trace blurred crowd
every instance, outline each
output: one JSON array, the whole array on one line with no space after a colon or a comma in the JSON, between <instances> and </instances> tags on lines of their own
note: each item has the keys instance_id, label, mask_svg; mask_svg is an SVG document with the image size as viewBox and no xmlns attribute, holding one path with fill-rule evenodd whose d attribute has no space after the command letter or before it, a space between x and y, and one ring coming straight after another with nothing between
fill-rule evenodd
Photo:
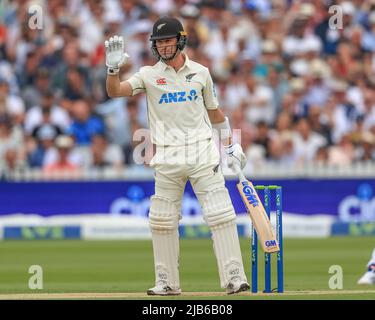
<instances>
[{"instance_id":1,"label":"blurred crowd","mask_svg":"<svg viewBox=\"0 0 375 320\"><path fill-rule=\"evenodd\" d=\"M375 162L375 1L350 1L232 0L51 0L47 1L5 0L0 3L0 173L37 167L46 172L65 170L73 172L94 168L112 168L120 170L134 163L133 150L143 141L135 141L132 137L138 129L147 127L147 107L144 94L129 98L109 99L105 89L106 70L103 42L114 34L124 36L126 50L130 56L129 62L121 71L121 78L126 79L144 65L152 65L156 62L151 52L149 38L154 20L164 15L172 15L181 19L188 34L188 44L185 50L189 57L209 68L215 83L220 105L230 119L232 128L241 130L234 138L241 143L251 164L256 167L267 162L289 166L301 166L314 163L344 166L363 161ZM42 7L42 29L33 28L30 22L34 13L28 10L33 3Z\"/></svg>"}]
</instances>

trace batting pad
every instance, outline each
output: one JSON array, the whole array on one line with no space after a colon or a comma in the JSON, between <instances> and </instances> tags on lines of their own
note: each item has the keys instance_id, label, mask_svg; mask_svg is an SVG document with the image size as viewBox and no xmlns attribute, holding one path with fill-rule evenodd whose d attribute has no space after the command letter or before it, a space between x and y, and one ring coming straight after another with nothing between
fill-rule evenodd
<instances>
[{"instance_id":1,"label":"batting pad","mask_svg":"<svg viewBox=\"0 0 375 320\"><path fill-rule=\"evenodd\" d=\"M180 215L177 206L170 200L164 197L155 195L151 197L151 200L149 218L149 222L152 232L167 233L177 228Z\"/></svg>"},{"instance_id":2,"label":"batting pad","mask_svg":"<svg viewBox=\"0 0 375 320\"><path fill-rule=\"evenodd\" d=\"M223 288L227 287L231 279L235 278L246 283L247 281L244 271L236 224L232 221L216 227L212 228L211 227L214 250L217 260L221 286Z\"/></svg>"},{"instance_id":3,"label":"batting pad","mask_svg":"<svg viewBox=\"0 0 375 320\"><path fill-rule=\"evenodd\" d=\"M169 199L158 196L153 196L151 199L151 203L149 220L152 236L155 270L156 285L161 282L167 284L173 289L177 289L180 287L179 276L179 242L178 225L179 213L175 204L171 201Z\"/></svg>"},{"instance_id":4,"label":"batting pad","mask_svg":"<svg viewBox=\"0 0 375 320\"><path fill-rule=\"evenodd\" d=\"M214 251L216 256L220 278L221 287L226 288L232 278L236 277L242 281L247 282L244 271L237 229L235 221L235 213L228 192L226 188L219 188L208 193L204 199L202 206L205 215L205 219L211 229L213 242Z\"/></svg>"}]
</instances>

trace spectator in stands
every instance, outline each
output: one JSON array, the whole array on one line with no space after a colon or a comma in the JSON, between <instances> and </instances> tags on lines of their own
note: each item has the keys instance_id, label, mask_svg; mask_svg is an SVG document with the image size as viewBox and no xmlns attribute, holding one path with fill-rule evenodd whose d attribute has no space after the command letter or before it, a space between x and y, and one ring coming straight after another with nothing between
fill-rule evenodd
<instances>
[{"instance_id":1,"label":"spectator in stands","mask_svg":"<svg viewBox=\"0 0 375 320\"><path fill-rule=\"evenodd\" d=\"M5 44L7 29L3 23L4 22L0 22L0 60L2 60L6 58L6 51Z\"/></svg>"},{"instance_id":2,"label":"spectator in stands","mask_svg":"<svg viewBox=\"0 0 375 320\"><path fill-rule=\"evenodd\" d=\"M226 19L219 21L218 26L219 28L212 31L206 42L204 46L204 52L212 61L213 73L217 75L222 75L226 73L230 66L232 66L238 53L238 44L236 39L231 31L230 27L234 21L231 15Z\"/></svg>"},{"instance_id":3,"label":"spectator in stands","mask_svg":"<svg viewBox=\"0 0 375 320\"><path fill-rule=\"evenodd\" d=\"M133 34L130 41L133 44L129 48L129 55L135 58L132 64L133 70L139 68L142 62L142 52L149 52L148 44L149 36L149 31L152 27L152 22L148 19L142 19L135 24L133 28Z\"/></svg>"},{"instance_id":4,"label":"spectator in stands","mask_svg":"<svg viewBox=\"0 0 375 320\"><path fill-rule=\"evenodd\" d=\"M245 116L246 104L247 103L243 102L240 107L234 110L231 114L231 118L230 118L232 126L237 129L237 131L233 133L234 137L233 139L238 143L240 139L241 141L241 137L236 138L238 130L240 135L244 135L245 130L249 129L254 132L255 131L254 126L248 123ZM237 141L235 140L238 139Z\"/></svg>"},{"instance_id":5,"label":"spectator in stands","mask_svg":"<svg viewBox=\"0 0 375 320\"><path fill-rule=\"evenodd\" d=\"M35 128L47 121L54 125L59 127L61 130L65 130L69 127L70 123L70 118L68 114L65 110L55 103L55 98L53 93L50 89L44 92L44 93L41 99L41 104L32 107L26 114L24 125L25 131L26 134L31 135Z\"/></svg>"},{"instance_id":6,"label":"spectator in stands","mask_svg":"<svg viewBox=\"0 0 375 320\"><path fill-rule=\"evenodd\" d=\"M47 68L49 70L55 70L59 66L62 59L63 52L65 47L69 44L75 42L78 36L78 31L75 24L75 19L69 15L68 10L74 8L74 6L70 7L65 7L64 2L60 3L60 4L60 11L55 18L51 17L46 17L46 25L50 25L53 30L49 36L47 42L45 43L44 54L41 59L40 64L43 68ZM57 73L53 76L59 76ZM62 3L63 8L61 8ZM47 29L47 26L44 28Z\"/></svg>"},{"instance_id":7,"label":"spectator in stands","mask_svg":"<svg viewBox=\"0 0 375 320\"><path fill-rule=\"evenodd\" d=\"M0 78L0 114L8 114L12 119L15 124L22 124L25 114L25 108L23 100L19 97L15 95L10 94L9 85L7 80Z\"/></svg>"},{"instance_id":8,"label":"spectator in stands","mask_svg":"<svg viewBox=\"0 0 375 320\"><path fill-rule=\"evenodd\" d=\"M270 131L270 137L272 138L276 136L279 136L287 134L291 134L293 131L293 124L291 115L287 112L283 111L278 114L275 124L275 128Z\"/></svg>"},{"instance_id":9,"label":"spectator in stands","mask_svg":"<svg viewBox=\"0 0 375 320\"><path fill-rule=\"evenodd\" d=\"M79 68L71 67L67 69L66 76L66 81L63 90L63 94L64 98L70 102L83 99L88 96L89 96L90 92L85 81L83 72L78 69Z\"/></svg>"},{"instance_id":10,"label":"spectator in stands","mask_svg":"<svg viewBox=\"0 0 375 320\"><path fill-rule=\"evenodd\" d=\"M238 40L243 39L245 42L245 49L248 53L252 55L252 58L257 59L260 53L260 44L262 39L260 33L257 22L258 22L258 15L257 8L256 4L252 1L242 1L241 15L236 18L236 23L233 24L232 29Z\"/></svg>"},{"instance_id":11,"label":"spectator in stands","mask_svg":"<svg viewBox=\"0 0 375 320\"><path fill-rule=\"evenodd\" d=\"M273 102L271 103L275 106L275 110L276 114L280 112L282 103L282 99L285 94L287 93L288 89L288 83L280 70L279 72L275 66L271 66L268 70L268 75L266 81L266 82L268 86L272 91Z\"/></svg>"},{"instance_id":12,"label":"spectator in stands","mask_svg":"<svg viewBox=\"0 0 375 320\"><path fill-rule=\"evenodd\" d=\"M292 133L284 131L281 135L274 136L270 140L268 145L269 151L269 160L275 164L281 165L285 167L286 165L291 167L295 165L297 160L297 155L294 148L294 141Z\"/></svg>"},{"instance_id":13,"label":"spectator in stands","mask_svg":"<svg viewBox=\"0 0 375 320\"><path fill-rule=\"evenodd\" d=\"M32 149L29 153L28 158L28 163L30 167L36 167L40 168L43 166L45 154L54 146L54 141L59 135L63 134L63 130L57 125L52 122L51 115L51 109L47 108L42 108L42 123L36 126L33 130L31 136L33 138L33 142L30 143Z\"/></svg>"},{"instance_id":14,"label":"spectator in stands","mask_svg":"<svg viewBox=\"0 0 375 320\"><path fill-rule=\"evenodd\" d=\"M83 95L87 94L85 90L90 87L90 72L87 66L82 63L82 56L77 38L71 42L64 45L60 62L58 64L54 70L52 86L57 89L57 93L64 98L64 102L70 106L73 99L77 99L78 95L80 100ZM63 95L67 93L71 95L68 98Z\"/></svg>"},{"instance_id":15,"label":"spectator in stands","mask_svg":"<svg viewBox=\"0 0 375 320\"><path fill-rule=\"evenodd\" d=\"M282 72L284 68L281 58L279 50L275 41L269 39L265 39L261 44L261 55L260 60L257 64L254 71L254 76L261 78L267 78L271 68L278 72Z\"/></svg>"},{"instance_id":16,"label":"spectator in stands","mask_svg":"<svg viewBox=\"0 0 375 320\"><path fill-rule=\"evenodd\" d=\"M124 160L123 152L119 146L114 144L109 144L107 138L101 134L97 134L92 137L92 142L89 154L89 157L87 165L91 168L102 168L121 169L123 168Z\"/></svg>"},{"instance_id":17,"label":"spectator in stands","mask_svg":"<svg viewBox=\"0 0 375 320\"><path fill-rule=\"evenodd\" d=\"M323 106L327 101L330 94L330 89L326 82L326 78L330 72L328 64L319 59L314 59L308 66L310 70L308 76L306 77L310 83L309 88L306 93L306 103L309 105L314 105L319 106L323 109Z\"/></svg>"},{"instance_id":18,"label":"spectator in stands","mask_svg":"<svg viewBox=\"0 0 375 320\"><path fill-rule=\"evenodd\" d=\"M17 126L13 125L11 117L6 114L1 114L0 117L0 176L6 175L7 173L16 169L20 169L25 167L25 152L24 141L21 129Z\"/></svg>"},{"instance_id":19,"label":"spectator in stands","mask_svg":"<svg viewBox=\"0 0 375 320\"><path fill-rule=\"evenodd\" d=\"M334 100L333 119L334 125L332 134L332 138L334 143L338 143L343 135L349 133L353 129L359 113L354 105L348 101L347 96L348 85L345 81L339 80L335 80L331 85L331 89L333 93Z\"/></svg>"},{"instance_id":20,"label":"spectator in stands","mask_svg":"<svg viewBox=\"0 0 375 320\"><path fill-rule=\"evenodd\" d=\"M117 144L121 147L123 147L130 142L131 138L129 129L127 124L128 120L126 105L127 105L131 99L127 100L124 98L119 98L115 99L109 99L106 101L95 106L95 112L103 119L106 129L106 135L111 143Z\"/></svg>"},{"instance_id":21,"label":"spectator in stands","mask_svg":"<svg viewBox=\"0 0 375 320\"><path fill-rule=\"evenodd\" d=\"M311 128L311 130L323 136L326 140L328 145L332 145L332 140L331 133L332 129L328 123L327 119L324 117L322 109L323 108L313 105L309 107L308 116L308 120L310 124Z\"/></svg>"},{"instance_id":22,"label":"spectator in stands","mask_svg":"<svg viewBox=\"0 0 375 320\"><path fill-rule=\"evenodd\" d=\"M305 15L297 15L294 20L290 26L288 34L284 39L282 45L282 50L285 55L291 58L299 57L305 53L303 51L307 44L312 42L311 41L317 42L321 42L319 38L315 35L308 32L309 21L309 17Z\"/></svg>"},{"instance_id":23,"label":"spectator in stands","mask_svg":"<svg viewBox=\"0 0 375 320\"><path fill-rule=\"evenodd\" d=\"M126 99L124 98L110 99L104 103L99 104L95 107L95 111L102 117L106 127L106 135L110 143L114 143L124 149L129 145L132 139L132 131L131 127L135 120L139 125L139 127L147 127L147 116L143 109L147 109L147 102L139 95Z\"/></svg>"},{"instance_id":24,"label":"spectator in stands","mask_svg":"<svg viewBox=\"0 0 375 320\"><path fill-rule=\"evenodd\" d=\"M221 92L223 102L221 103L225 106L225 110L230 112L239 107L242 102L248 97L248 90L246 84L245 75L242 74L237 66L233 66L223 89L223 92Z\"/></svg>"},{"instance_id":25,"label":"spectator in stands","mask_svg":"<svg viewBox=\"0 0 375 320\"><path fill-rule=\"evenodd\" d=\"M122 22L123 27L122 30L126 41L133 35L134 31L134 27L137 21L141 20L151 10L143 2L135 0L120 0L120 9L122 13L123 17Z\"/></svg>"},{"instance_id":26,"label":"spectator in stands","mask_svg":"<svg viewBox=\"0 0 375 320\"><path fill-rule=\"evenodd\" d=\"M40 64L40 53L35 51L36 50L31 50L26 53L25 63L23 64L24 68L21 69L17 74L18 78L18 82L22 90L26 89L26 88L35 86L35 81L37 76L39 64Z\"/></svg>"},{"instance_id":27,"label":"spectator in stands","mask_svg":"<svg viewBox=\"0 0 375 320\"><path fill-rule=\"evenodd\" d=\"M247 121L250 123L264 122L270 125L274 122L276 115L276 107L274 103L274 98L272 90L267 86L263 85L260 81L253 76L249 75L246 79L247 97L247 104L246 113Z\"/></svg>"},{"instance_id":28,"label":"spectator in stands","mask_svg":"<svg viewBox=\"0 0 375 320\"><path fill-rule=\"evenodd\" d=\"M269 150L270 138L270 131L268 125L264 122L258 122L256 125L256 134L253 143L258 145L262 147L264 150L266 159L270 158Z\"/></svg>"},{"instance_id":29,"label":"spectator in stands","mask_svg":"<svg viewBox=\"0 0 375 320\"><path fill-rule=\"evenodd\" d=\"M201 13L198 7L192 4L186 4L180 8L180 14L183 19L183 24L187 33L189 34L189 41L187 47L194 49L198 49L200 45L207 41L209 35L208 30L201 22L199 18Z\"/></svg>"},{"instance_id":30,"label":"spectator in stands","mask_svg":"<svg viewBox=\"0 0 375 320\"><path fill-rule=\"evenodd\" d=\"M42 103L42 98L44 94L50 91L50 87L51 81L50 72L44 67L37 69L35 77L31 84L23 87L21 94L22 98L25 101L26 111L35 106L40 106Z\"/></svg>"},{"instance_id":31,"label":"spectator in stands","mask_svg":"<svg viewBox=\"0 0 375 320\"><path fill-rule=\"evenodd\" d=\"M363 117L364 121L364 129L368 131L372 126L375 126L375 91L373 87L369 87L365 90L364 99L364 113Z\"/></svg>"},{"instance_id":32,"label":"spectator in stands","mask_svg":"<svg viewBox=\"0 0 375 320\"><path fill-rule=\"evenodd\" d=\"M374 11L369 14L368 19L369 26L369 30L365 31L361 39L361 45L364 50L374 52L375 50L375 13Z\"/></svg>"},{"instance_id":33,"label":"spectator in stands","mask_svg":"<svg viewBox=\"0 0 375 320\"><path fill-rule=\"evenodd\" d=\"M54 156L50 155L49 161L44 165L43 170L46 173L51 174L56 173L60 173L69 175L70 174L75 173L79 170L79 166L72 159L72 150L74 146L74 141L72 137L64 135L60 135L55 141L55 145L56 149L54 151Z\"/></svg>"},{"instance_id":34,"label":"spectator in stands","mask_svg":"<svg viewBox=\"0 0 375 320\"><path fill-rule=\"evenodd\" d=\"M321 146L323 147L319 147L315 155L313 160L313 164L321 166L324 166L328 164L328 153L329 147L327 146Z\"/></svg>"},{"instance_id":35,"label":"spectator in stands","mask_svg":"<svg viewBox=\"0 0 375 320\"><path fill-rule=\"evenodd\" d=\"M359 115L356 120L356 122L354 125L354 127L348 135L349 135L350 139L355 145L359 143L360 143L361 140L363 136L366 131L364 127L364 117L363 115Z\"/></svg>"},{"instance_id":36,"label":"spectator in stands","mask_svg":"<svg viewBox=\"0 0 375 320\"><path fill-rule=\"evenodd\" d=\"M301 118L296 125L296 131L293 135L293 142L294 148L296 155L296 160L298 165L305 165L311 163L315 157L318 149L326 145L327 143L326 139L318 133L312 131L309 123L306 118Z\"/></svg>"},{"instance_id":37,"label":"spectator in stands","mask_svg":"<svg viewBox=\"0 0 375 320\"><path fill-rule=\"evenodd\" d=\"M78 100L73 102L72 109L72 113L73 119L72 123L68 129L67 133L75 138L77 145L82 146L89 146L92 141L92 137L96 134L105 134L105 127L102 119L94 115L91 111L89 102L86 100Z\"/></svg>"},{"instance_id":38,"label":"spectator in stands","mask_svg":"<svg viewBox=\"0 0 375 320\"><path fill-rule=\"evenodd\" d=\"M9 36L7 46L7 52L9 60L14 62L14 69L17 74L21 74L23 71L23 67L28 56L31 58L30 65L26 64L26 67L29 67L28 71L33 75L36 71L43 53L42 47L46 39L43 31L41 32L35 28L30 28L28 23L29 19L28 14L28 6L25 6L19 13L18 17L19 19L18 23L9 29ZM32 78L28 80L32 80Z\"/></svg>"},{"instance_id":39,"label":"spectator in stands","mask_svg":"<svg viewBox=\"0 0 375 320\"><path fill-rule=\"evenodd\" d=\"M308 90L304 78L300 77L295 77L290 79L289 84L289 88L291 95L291 99L288 111L293 115L294 119L297 119L301 117L306 117L308 113L308 109L309 105L307 104L306 97L306 93Z\"/></svg>"},{"instance_id":40,"label":"spectator in stands","mask_svg":"<svg viewBox=\"0 0 375 320\"><path fill-rule=\"evenodd\" d=\"M266 161L266 150L261 144L254 143L254 139L256 138L256 133L253 128L245 128L241 130L241 144L243 147L244 152L249 161L247 168L249 168L256 173L256 169L262 167ZM233 140L239 143L239 140Z\"/></svg>"},{"instance_id":41,"label":"spectator in stands","mask_svg":"<svg viewBox=\"0 0 375 320\"><path fill-rule=\"evenodd\" d=\"M338 166L348 166L354 162L355 158L355 149L353 144L350 139L350 135L344 134L341 138L341 139L338 145L331 146L329 149L328 154L328 163L329 165Z\"/></svg>"},{"instance_id":42,"label":"spectator in stands","mask_svg":"<svg viewBox=\"0 0 375 320\"><path fill-rule=\"evenodd\" d=\"M109 8L104 6L108 1L98 0L93 1L84 1L82 8L84 10L81 14L81 27L79 30L80 45L80 49L84 52L88 54L92 54L96 49L102 40L105 26L104 14Z\"/></svg>"},{"instance_id":43,"label":"spectator in stands","mask_svg":"<svg viewBox=\"0 0 375 320\"><path fill-rule=\"evenodd\" d=\"M365 132L364 132L359 143L359 148L356 160L359 161L370 162L374 162L375 160L375 135L372 133L367 131Z\"/></svg>"},{"instance_id":44,"label":"spectator in stands","mask_svg":"<svg viewBox=\"0 0 375 320\"><path fill-rule=\"evenodd\" d=\"M350 41L341 41L338 45L337 52L336 56L329 59L328 62L333 73L337 79L341 79L345 81L348 81L354 72L360 71L360 66L362 62L358 61L356 49Z\"/></svg>"}]
</instances>

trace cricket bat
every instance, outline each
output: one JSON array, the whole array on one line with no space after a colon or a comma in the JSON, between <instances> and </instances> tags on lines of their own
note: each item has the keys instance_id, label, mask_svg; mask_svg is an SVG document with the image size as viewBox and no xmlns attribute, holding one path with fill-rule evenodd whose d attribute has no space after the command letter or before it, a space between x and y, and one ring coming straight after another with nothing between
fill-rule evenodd
<instances>
[{"instance_id":1,"label":"cricket bat","mask_svg":"<svg viewBox=\"0 0 375 320\"><path fill-rule=\"evenodd\" d=\"M252 183L246 179L241 169L237 167L236 170L239 180L237 187L241 196L242 200L246 207L256 231L263 250L264 252L269 253L277 252L280 250L277 241L275 234L274 234L270 220L268 217L263 205Z\"/></svg>"}]
</instances>

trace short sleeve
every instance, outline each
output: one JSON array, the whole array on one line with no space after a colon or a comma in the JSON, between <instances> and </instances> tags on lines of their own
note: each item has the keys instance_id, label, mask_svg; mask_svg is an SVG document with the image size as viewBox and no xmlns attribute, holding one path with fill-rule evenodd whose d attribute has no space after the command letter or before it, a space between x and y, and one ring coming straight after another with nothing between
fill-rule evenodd
<instances>
[{"instance_id":1,"label":"short sleeve","mask_svg":"<svg viewBox=\"0 0 375 320\"><path fill-rule=\"evenodd\" d=\"M212 79L210 74L207 70L207 78L206 83L203 89L203 94L204 102L206 109L211 110L217 109L219 105L218 103L217 96Z\"/></svg>"},{"instance_id":2,"label":"short sleeve","mask_svg":"<svg viewBox=\"0 0 375 320\"><path fill-rule=\"evenodd\" d=\"M140 72L138 72L133 75L127 80L130 84L132 88L132 94L133 96L137 94L145 92L145 85Z\"/></svg>"}]
</instances>

